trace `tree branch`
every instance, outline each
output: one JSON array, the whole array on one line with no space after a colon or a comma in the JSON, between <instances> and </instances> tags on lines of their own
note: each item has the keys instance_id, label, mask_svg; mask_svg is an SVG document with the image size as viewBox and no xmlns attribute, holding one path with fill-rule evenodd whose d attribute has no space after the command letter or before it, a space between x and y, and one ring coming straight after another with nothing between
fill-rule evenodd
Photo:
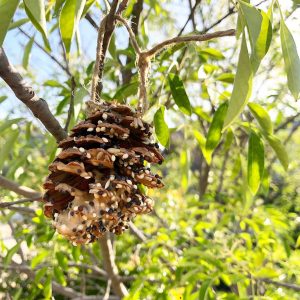
<instances>
[{"instance_id":1,"label":"tree branch","mask_svg":"<svg viewBox=\"0 0 300 300\"><path fill-rule=\"evenodd\" d=\"M268 278L257 278L257 280L262 281L266 283L272 284L278 286L286 288L291 289L295 291L299 291L300 293L300 286L295 284L283 282L275 281Z\"/></svg>"},{"instance_id":2,"label":"tree branch","mask_svg":"<svg viewBox=\"0 0 300 300\"><path fill-rule=\"evenodd\" d=\"M204 41L210 40L214 38L229 36L235 36L235 31L234 29L231 29L223 31L219 31L212 33L210 33L199 35L181 36L172 38L164 41L158 44L151 49L145 52L144 52L148 57L152 57L166 47L169 46L181 43L191 42Z\"/></svg>"},{"instance_id":3,"label":"tree branch","mask_svg":"<svg viewBox=\"0 0 300 300\"><path fill-rule=\"evenodd\" d=\"M1 46L0 51L0 77L5 81L15 94L17 98L21 101L31 110L35 117L39 119L43 124L48 131L59 141L67 137L67 134L53 115L49 109L47 102L43 99L38 97L35 93L31 87L26 84L22 77L16 70L9 62L3 48Z\"/></svg>"},{"instance_id":4,"label":"tree branch","mask_svg":"<svg viewBox=\"0 0 300 300\"><path fill-rule=\"evenodd\" d=\"M0 186L4 188L12 191L18 194L28 198L40 198L41 196L42 195L38 192L30 188L23 186L22 186L15 182L8 179L0 175Z\"/></svg>"},{"instance_id":5,"label":"tree branch","mask_svg":"<svg viewBox=\"0 0 300 300\"><path fill-rule=\"evenodd\" d=\"M113 289L115 294L121 297L128 295L128 292L124 284L122 283L118 274L118 269L115 263L115 257L113 247L111 241L109 237L109 234L106 234L105 236L100 239L99 238L100 245L102 252L104 267L108 275L109 279L111 279Z\"/></svg>"}]
</instances>

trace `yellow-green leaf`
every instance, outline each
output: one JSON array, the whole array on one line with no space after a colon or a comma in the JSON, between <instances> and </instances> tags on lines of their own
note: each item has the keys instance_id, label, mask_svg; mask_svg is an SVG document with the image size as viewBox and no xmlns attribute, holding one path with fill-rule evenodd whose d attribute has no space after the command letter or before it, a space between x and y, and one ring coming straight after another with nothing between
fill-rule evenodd
<instances>
[{"instance_id":1,"label":"yellow-green leaf","mask_svg":"<svg viewBox=\"0 0 300 300\"><path fill-rule=\"evenodd\" d=\"M264 169L264 147L262 142L260 138L256 133L252 132L251 132L248 144L248 184L250 189L254 195L256 194L260 185L261 181L263 177Z\"/></svg>"},{"instance_id":2,"label":"yellow-green leaf","mask_svg":"<svg viewBox=\"0 0 300 300\"><path fill-rule=\"evenodd\" d=\"M244 107L247 103L250 97L252 90L252 81L253 75L246 42L244 33L242 40L242 44L240 52L237 70L234 82L233 90L230 99L226 117L224 123L224 130L232 124L242 111Z\"/></svg>"},{"instance_id":3,"label":"yellow-green leaf","mask_svg":"<svg viewBox=\"0 0 300 300\"><path fill-rule=\"evenodd\" d=\"M34 35L29 41L25 47L23 57L22 64L24 68L25 69L29 68L28 67L31 50L34 42Z\"/></svg>"},{"instance_id":4,"label":"yellow-green leaf","mask_svg":"<svg viewBox=\"0 0 300 300\"><path fill-rule=\"evenodd\" d=\"M299 96L300 90L300 61L295 42L291 33L290 32L283 19L281 19L280 26L280 33L282 50L285 64L285 69L287 74L288 86L294 98L297 100Z\"/></svg>"},{"instance_id":5,"label":"yellow-green leaf","mask_svg":"<svg viewBox=\"0 0 300 300\"><path fill-rule=\"evenodd\" d=\"M245 1L239 0L242 15L243 15L249 34L252 51L251 57L251 61L253 68L254 72L256 72L259 66L262 59L268 51L270 44L272 36L272 27L271 23L267 14L257 9L250 4L243 2Z\"/></svg>"},{"instance_id":6,"label":"yellow-green leaf","mask_svg":"<svg viewBox=\"0 0 300 300\"><path fill-rule=\"evenodd\" d=\"M266 133L271 134L273 133L273 126L270 117L268 113L263 107L258 104L251 102L253 103L248 103L248 106L252 114L258 122L260 126Z\"/></svg>"},{"instance_id":7,"label":"yellow-green leaf","mask_svg":"<svg viewBox=\"0 0 300 300\"><path fill-rule=\"evenodd\" d=\"M17 8L19 1L20 0L0 0L0 46L2 46L3 42L7 32L12 19L15 12Z\"/></svg>"},{"instance_id":8,"label":"yellow-green leaf","mask_svg":"<svg viewBox=\"0 0 300 300\"><path fill-rule=\"evenodd\" d=\"M212 163L211 162L211 157L214 150L220 142L222 134L222 130L224 122L228 107L228 103L226 102L222 104L221 104L214 114L212 122L208 131L206 142L206 151L208 160L208 164Z\"/></svg>"},{"instance_id":9,"label":"yellow-green leaf","mask_svg":"<svg viewBox=\"0 0 300 300\"><path fill-rule=\"evenodd\" d=\"M164 116L165 107L163 106L161 106L156 112L154 116L154 121L155 131L157 138L161 145L162 145L165 147L167 147L169 143L169 138L170 136L169 129L165 121Z\"/></svg>"},{"instance_id":10,"label":"yellow-green leaf","mask_svg":"<svg viewBox=\"0 0 300 300\"><path fill-rule=\"evenodd\" d=\"M182 112L188 115L191 115L191 105L188 96L186 92L182 81L177 74L170 73L168 77L168 79L172 95L175 102L179 108Z\"/></svg>"},{"instance_id":11,"label":"yellow-green leaf","mask_svg":"<svg viewBox=\"0 0 300 300\"><path fill-rule=\"evenodd\" d=\"M83 10L85 6L85 0L67 0L62 8L59 20L59 25L64 45L65 45L66 50L68 57L70 52L71 44L72 40L78 27L79 21L83 12Z\"/></svg>"},{"instance_id":12,"label":"yellow-green leaf","mask_svg":"<svg viewBox=\"0 0 300 300\"><path fill-rule=\"evenodd\" d=\"M288 169L289 163L289 159L288 154L284 146L278 137L277 137L273 135L266 135L266 138L270 145L276 153L277 157L284 168L286 170Z\"/></svg>"},{"instance_id":13,"label":"yellow-green leaf","mask_svg":"<svg viewBox=\"0 0 300 300\"><path fill-rule=\"evenodd\" d=\"M45 9L45 5L44 0L23 0L26 13L29 18L38 31L42 34L44 40L47 47L50 48L49 44L47 40L47 31L46 22Z\"/></svg>"}]
</instances>

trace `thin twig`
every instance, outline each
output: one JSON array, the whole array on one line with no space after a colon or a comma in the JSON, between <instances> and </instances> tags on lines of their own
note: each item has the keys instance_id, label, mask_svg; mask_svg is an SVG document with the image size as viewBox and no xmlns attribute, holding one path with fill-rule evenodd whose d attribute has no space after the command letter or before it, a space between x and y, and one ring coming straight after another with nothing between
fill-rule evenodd
<instances>
[{"instance_id":1,"label":"thin twig","mask_svg":"<svg viewBox=\"0 0 300 300\"><path fill-rule=\"evenodd\" d=\"M125 26L129 34L131 43L137 55L139 55L141 52L141 50L139 46L135 37L135 35L129 24L123 17L116 15L115 18Z\"/></svg>"},{"instance_id":2,"label":"thin twig","mask_svg":"<svg viewBox=\"0 0 300 300\"><path fill-rule=\"evenodd\" d=\"M97 24L89 13L88 12L85 16L85 19L92 25L90 26L94 27L98 32L99 28Z\"/></svg>"},{"instance_id":3,"label":"thin twig","mask_svg":"<svg viewBox=\"0 0 300 300\"><path fill-rule=\"evenodd\" d=\"M72 116L74 112L74 101L76 86L76 82L74 76L72 76L71 79L71 89L70 102L68 112L68 114L65 126L65 131L68 131L68 129Z\"/></svg>"},{"instance_id":4,"label":"thin twig","mask_svg":"<svg viewBox=\"0 0 300 300\"><path fill-rule=\"evenodd\" d=\"M295 284L283 282L275 281L271 279L267 278L257 278L257 280L262 281L266 283L272 284L278 286L286 288L291 289L295 291L299 291L300 293L300 286Z\"/></svg>"},{"instance_id":5,"label":"thin twig","mask_svg":"<svg viewBox=\"0 0 300 300\"><path fill-rule=\"evenodd\" d=\"M42 199L41 196L37 196L39 197L27 199L23 199L15 201L7 202L1 202L0 204L0 208L4 208L20 204L33 202L38 201L40 201Z\"/></svg>"},{"instance_id":6,"label":"thin twig","mask_svg":"<svg viewBox=\"0 0 300 300\"><path fill-rule=\"evenodd\" d=\"M63 65L58 59L49 52L40 44L34 40L34 45L35 45L41 50L52 60L63 70L70 76L71 74L69 72L68 68ZM22 29L23 28L18 27L18 30L29 39L33 38L26 32Z\"/></svg>"},{"instance_id":7,"label":"thin twig","mask_svg":"<svg viewBox=\"0 0 300 300\"><path fill-rule=\"evenodd\" d=\"M195 4L191 8L190 14L184 25L181 29L179 33L178 32L178 36L182 36L181 35L185 29L190 20L192 20L194 28L195 26L195 22L194 17L195 11L198 5L200 4L201 0L196 0ZM191 6L191 2L189 0L189 2Z\"/></svg>"}]
</instances>

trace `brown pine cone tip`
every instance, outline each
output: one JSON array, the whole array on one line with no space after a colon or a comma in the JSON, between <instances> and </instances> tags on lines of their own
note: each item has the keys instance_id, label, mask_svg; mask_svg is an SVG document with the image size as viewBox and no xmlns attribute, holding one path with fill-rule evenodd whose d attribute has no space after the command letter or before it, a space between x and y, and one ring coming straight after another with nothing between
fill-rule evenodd
<instances>
[{"instance_id":1,"label":"brown pine cone tip","mask_svg":"<svg viewBox=\"0 0 300 300\"><path fill-rule=\"evenodd\" d=\"M143 214L151 212L153 208L153 200L142 193L137 185L142 184L150 188L162 188L163 184L159 175L151 173L150 168L145 167L144 162L161 164L163 160L158 144L152 142L152 127L143 121L135 111L128 106L115 103L103 103L90 110L89 117L74 127L70 136L59 143L61 151L49 168L51 172L44 184L46 191L43 198L44 202L44 214L48 217L53 219L53 225L57 231L71 241L74 245L90 243L102 236L107 231L120 235L128 227L128 223L138 214Z\"/></svg>"}]
</instances>

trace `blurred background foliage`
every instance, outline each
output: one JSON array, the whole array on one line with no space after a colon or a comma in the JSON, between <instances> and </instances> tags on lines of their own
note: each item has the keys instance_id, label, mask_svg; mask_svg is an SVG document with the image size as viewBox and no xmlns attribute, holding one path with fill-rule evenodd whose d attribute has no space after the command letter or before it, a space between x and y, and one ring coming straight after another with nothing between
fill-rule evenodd
<instances>
[{"instance_id":1,"label":"blurred background foliage","mask_svg":"<svg viewBox=\"0 0 300 300\"><path fill-rule=\"evenodd\" d=\"M152 123L154 114L160 107L165 107L164 116L168 132L158 133L169 146L164 149L165 163L155 169L164 176L165 189L149 192L156 201L154 213L135 219L136 232L129 231L113 239L119 275L129 291L128 299L300 299L300 187L300 130L299 106L288 90L279 35L280 11L274 7L272 27L273 35L271 46L256 75L250 100L260 106L246 107L238 120L222 134L222 111L217 109L230 98L237 67L239 44L233 36L199 43L177 45L162 52L153 60L149 80L148 93L150 108L144 118ZM102 299L109 285L107 275L102 269L103 261L99 244L74 247L54 232L49 221L43 216L41 203L33 202L0 208L0 299L69 299L64 287L94 298L85 299ZM65 125L70 106L70 98L75 101L69 128L84 117L84 100L88 100L88 92L93 68L97 32L95 28L108 9L108 1L87 1L72 43L69 60L65 58L59 28L59 21L65 1L50 1L45 1L47 38L43 28L39 32L29 19L24 8L25 1L19 4L4 43L4 48L11 61L42 98L46 100L56 117ZM48 173L47 167L57 152L55 140L19 101L1 81L0 92L0 167L2 176L40 192L43 181ZM146 0L130 1L124 15L131 19L141 47L146 48L166 38L191 33L203 33L236 27L237 21L236 7L232 1L169 1ZM128 36L124 28L118 27L113 35L105 65L103 99L114 100L137 105L138 76L135 64L135 54L128 41ZM279 1L285 19L299 47L299 13L296 1ZM249 178L249 160L260 160L265 157L260 180ZM10 190L0 189L0 204L23 198ZM251 4L267 12L272 1L251 1ZM187 100L190 105L181 110L175 105L176 97ZM249 157L248 149L249 139L253 138L254 157ZM277 137L262 139L267 129ZM258 150L256 139L264 145L264 155ZM206 139L213 130L211 142L207 147ZM285 170L288 155L289 169ZM262 117L255 117L255 111Z\"/></svg>"}]
</instances>

